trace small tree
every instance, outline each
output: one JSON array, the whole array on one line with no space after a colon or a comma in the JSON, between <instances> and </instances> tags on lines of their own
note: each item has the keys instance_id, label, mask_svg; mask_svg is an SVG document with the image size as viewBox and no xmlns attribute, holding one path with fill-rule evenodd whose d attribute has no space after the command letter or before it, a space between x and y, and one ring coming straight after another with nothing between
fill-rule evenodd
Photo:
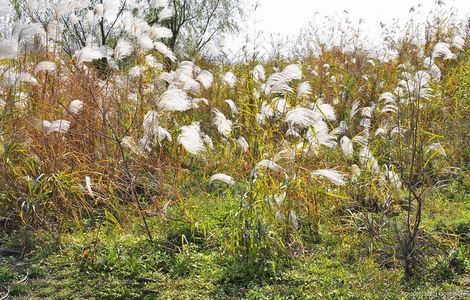
<instances>
[{"instance_id":1,"label":"small tree","mask_svg":"<svg viewBox=\"0 0 470 300\"><path fill-rule=\"evenodd\" d=\"M220 41L228 34L233 34L239 30L239 22L243 16L243 7L242 0L171 0L169 4L173 14L172 18L162 23L172 31L173 36L168 40L167 45L173 50L181 54L185 54L191 56L202 50L212 41ZM159 21L158 12L155 8L148 17L150 25Z\"/></svg>"}]
</instances>

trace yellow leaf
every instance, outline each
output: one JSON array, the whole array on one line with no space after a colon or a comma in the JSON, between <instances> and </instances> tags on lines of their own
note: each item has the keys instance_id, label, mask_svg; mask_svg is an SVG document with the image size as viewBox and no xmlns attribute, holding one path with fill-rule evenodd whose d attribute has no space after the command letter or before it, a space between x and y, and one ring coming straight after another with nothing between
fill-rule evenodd
<instances>
[{"instance_id":1,"label":"yellow leaf","mask_svg":"<svg viewBox=\"0 0 470 300\"><path fill-rule=\"evenodd\" d=\"M329 196L331 196L337 198L346 200L350 198L349 197L345 195L339 195L334 193L323 191L323 193Z\"/></svg>"}]
</instances>

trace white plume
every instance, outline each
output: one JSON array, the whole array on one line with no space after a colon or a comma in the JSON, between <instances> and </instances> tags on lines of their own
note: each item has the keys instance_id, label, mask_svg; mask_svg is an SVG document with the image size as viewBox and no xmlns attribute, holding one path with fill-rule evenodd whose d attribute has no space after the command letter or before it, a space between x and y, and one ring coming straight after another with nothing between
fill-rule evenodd
<instances>
[{"instance_id":1,"label":"white plume","mask_svg":"<svg viewBox=\"0 0 470 300\"><path fill-rule=\"evenodd\" d=\"M266 80L265 71L264 67L262 65L258 65L254 67L252 71L253 78L257 81L259 81L263 82Z\"/></svg>"},{"instance_id":2,"label":"white plume","mask_svg":"<svg viewBox=\"0 0 470 300\"><path fill-rule=\"evenodd\" d=\"M352 120L353 120L355 116L360 110L360 103L357 99L356 101L354 101L351 107L351 109L349 115L349 119Z\"/></svg>"},{"instance_id":3,"label":"white plume","mask_svg":"<svg viewBox=\"0 0 470 300\"><path fill-rule=\"evenodd\" d=\"M323 103L320 98L316 103L314 110L319 112L320 115L326 120L332 121L336 121L336 116L334 108L329 104Z\"/></svg>"},{"instance_id":4,"label":"white plume","mask_svg":"<svg viewBox=\"0 0 470 300\"><path fill-rule=\"evenodd\" d=\"M320 120L314 123L307 131L306 137L310 143L314 148L318 148L321 144L329 148L334 148L337 144L336 140L336 136L330 135L328 131L328 126L324 121Z\"/></svg>"},{"instance_id":5,"label":"white plume","mask_svg":"<svg viewBox=\"0 0 470 300\"><path fill-rule=\"evenodd\" d=\"M233 123L232 121L227 119L223 113L216 109L212 110L215 115L213 121L216 126L219 133L225 137L229 136L232 130Z\"/></svg>"},{"instance_id":6,"label":"white plume","mask_svg":"<svg viewBox=\"0 0 470 300\"><path fill-rule=\"evenodd\" d=\"M287 84L291 81L290 77L285 74L281 72L278 72L273 74L269 76L264 87L264 92L268 95L270 95L278 93L292 93L293 91L291 87Z\"/></svg>"},{"instance_id":7,"label":"white plume","mask_svg":"<svg viewBox=\"0 0 470 300\"><path fill-rule=\"evenodd\" d=\"M233 100L229 99L228 99L224 101L229 107L232 113L233 114L237 114L238 112L238 110Z\"/></svg>"},{"instance_id":8,"label":"white plume","mask_svg":"<svg viewBox=\"0 0 470 300\"><path fill-rule=\"evenodd\" d=\"M211 86L213 82L213 77L212 73L206 70L202 70L198 76L196 78L197 81L199 81L205 90L208 90Z\"/></svg>"},{"instance_id":9,"label":"white plume","mask_svg":"<svg viewBox=\"0 0 470 300\"><path fill-rule=\"evenodd\" d=\"M161 144L165 139L171 142L172 141L172 137L169 131L165 128L159 125L155 128L154 129L154 135L157 139L158 142L161 146Z\"/></svg>"},{"instance_id":10,"label":"white plume","mask_svg":"<svg viewBox=\"0 0 470 300\"><path fill-rule=\"evenodd\" d=\"M78 114L83 110L83 106L84 106L82 101L77 99L72 101L71 101L68 106L67 111L68 111L73 114Z\"/></svg>"},{"instance_id":11,"label":"white plume","mask_svg":"<svg viewBox=\"0 0 470 300\"><path fill-rule=\"evenodd\" d=\"M144 129L144 134L143 141L145 141L145 146L149 145L154 140L156 140L160 146L165 139L172 142L172 137L168 130L160 126L158 111L150 110L145 114L144 119L142 124Z\"/></svg>"},{"instance_id":12,"label":"white plume","mask_svg":"<svg viewBox=\"0 0 470 300\"><path fill-rule=\"evenodd\" d=\"M347 136L343 136L340 140L340 145L344 155L348 158L351 158L354 150L352 141Z\"/></svg>"},{"instance_id":13,"label":"white plume","mask_svg":"<svg viewBox=\"0 0 470 300\"><path fill-rule=\"evenodd\" d=\"M284 68L282 72L286 77L288 81L288 82L292 80L300 80L302 77L302 69L300 65L298 64L290 64Z\"/></svg>"},{"instance_id":14,"label":"white plume","mask_svg":"<svg viewBox=\"0 0 470 300\"><path fill-rule=\"evenodd\" d=\"M159 22L161 22L169 19L173 17L173 10L171 8L165 7L159 12L158 17Z\"/></svg>"},{"instance_id":15,"label":"white plume","mask_svg":"<svg viewBox=\"0 0 470 300\"><path fill-rule=\"evenodd\" d=\"M300 98L309 97L307 96L311 95L312 88L310 84L307 82L302 82L304 83L300 83L297 87L297 97Z\"/></svg>"},{"instance_id":16,"label":"white plume","mask_svg":"<svg viewBox=\"0 0 470 300\"><path fill-rule=\"evenodd\" d=\"M189 98L185 92L179 89L170 89L162 94L157 102L157 107L162 111L178 111L180 112L185 111L191 108L192 104Z\"/></svg>"},{"instance_id":17,"label":"white plume","mask_svg":"<svg viewBox=\"0 0 470 300\"><path fill-rule=\"evenodd\" d=\"M92 187L91 178L89 176L85 176L85 184L88 194L92 197L94 197L94 193L92 189Z\"/></svg>"},{"instance_id":18,"label":"white plume","mask_svg":"<svg viewBox=\"0 0 470 300\"><path fill-rule=\"evenodd\" d=\"M52 72L56 71L56 66L54 62L50 61L42 61L37 64L34 70L35 73L46 71L48 72Z\"/></svg>"},{"instance_id":19,"label":"white plume","mask_svg":"<svg viewBox=\"0 0 470 300\"><path fill-rule=\"evenodd\" d=\"M452 59L456 58L456 55L452 53L450 49L449 50L450 46L448 43L441 42L438 42L434 47L432 51L431 58L434 59L440 57L446 60L448 59Z\"/></svg>"},{"instance_id":20,"label":"white plume","mask_svg":"<svg viewBox=\"0 0 470 300\"><path fill-rule=\"evenodd\" d=\"M230 72L225 73L225 75L223 77L223 82L231 88L233 88L235 85L237 81L235 74L229 71Z\"/></svg>"},{"instance_id":21,"label":"white plume","mask_svg":"<svg viewBox=\"0 0 470 300\"><path fill-rule=\"evenodd\" d=\"M222 173L218 173L211 176L209 182L211 183L214 181L220 181L230 185L236 184L235 183L234 179L230 176Z\"/></svg>"},{"instance_id":22,"label":"white plume","mask_svg":"<svg viewBox=\"0 0 470 300\"><path fill-rule=\"evenodd\" d=\"M252 174L256 174L257 171L262 168L266 168L277 173L284 171L284 169L272 160L270 160L264 159L266 160L261 160L261 161L257 163L252 171Z\"/></svg>"},{"instance_id":23,"label":"white plume","mask_svg":"<svg viewBox=\"0 0 470 300\"><path fill-rule=\"evenodd\" d=\"M145 60L146 64L151 67L154 68L161 70L163 69L163 65L157 61L154 55L150 54L148 55L146 55Z\"/></svg>"},{"instance_id":24,"label":"white plume","mask_svg":"<svg viewBox=\"0 0 470 300\"><path fill-rule=\"evenodd\" d=\"M465 40L461 37L460 36L456 36L452 39L451 44L452 46L460 50L463 50L465 44Z\"/></svg>"},{"instance_id":25,"label":"white plume","mask_svg":"<svg viewBox=\"0 0 470 300\"><path fill-rule=\"evenodd\" d=\"M136 78L140 76L141 76L145 69L144 67L140 65L135 65L137 66L134 66L128 70L128 76L132 79Z\"/></svg>"},{"instance_id":26,"label":"white plume","mask_svg":"<svg viewBox=\"0 0 470 300\"><path fill-rule=\"evenodd\" d=\"M298 125L302 127L307 127L314 124L318 121L321 120L321 115L317 112L306 108L298 107L288 111L286 115L286 121L289 125L290 126Z\"/></svg>"},{"instance_id":27,"label":"white plume","mask_svg":"<svg viewBox=\"0 0 470 300\"><path fill-rule=\"evenodd\" d=\"M154 44L154 48L159 52L172 61L176 61L176 57L169 47L167 47L164 43L160 42L155 42Z\"/></svg>"},{"instance_id":28,"label":"white plume","mask_svg":"<svg viewBox=\"0 0 470 300\"><path fill-rule=\"evenodd\" d=\"M248 151L249 147L249 145L245 138L243 137L239 137L236 141L240 146L243 151L244 152Z\"/></svg>"},{"instance_id":29,"label":"white plume","mask_svg":"<svg viewBox=\"0 0 470 300\"><path fill-rule=\"evenodd\" d=\"M21 72L18 76L17 80L20 82L29 83L34 85L38 84L37 80L30 74L26 72Z\"/></svg>"},{"instance_id":30,"label":"white plume","mask_svg":"<svg viewBox=\"0 0 470 300\"><path fill-rule=\"evenodd\" d=\"M339 186L343 186L347 183L344 180L344 175L340 172L336 170L332 169L318 169L320 170L311 171L310 176L314 177L319 176L324 178L328 180L332 183Z\"/></svg>"},{"instance_id":31,"label":"white plume","mask_svg":"<svg viewBox=\"0 0 470 300\"><path fill-rule=\"evenodd\" d=\"M93 47L85 47L78 51L77 58L77 62L79 65L85 62L89 62L103 58L105 56L101 51L99 48Z\"/></svg>"},{"instance_id":32,"label":"white plume","mask_svg":"<svg viewBox=\"0 0 470 300\"><path fill-rule=\"evenodd\" d=\"M202 137L204 142L210 150L213 150L214 149L214 145L211 137L208 135L202 132L201 131L201 135Z\"/></svg>"},{"instance_id":33,"label":"white plume","mask_svg":"<svg viewBox=\"0 0 470 300\"><path fill-rule=\"evenodd\" d=\"M119 39L116 45L114 52L114 59L117 61L129 56L133 53L134 49L134 48L131 43L126 40L122 38L120 39Z\"/></svg>"},{"instance_id":34,"label":"white plume","mask_svg":"<svg viewBox=\"0 0 470 300\"><path fill-rule=\"evenodd\" d=\"M379 172L379 167L377 159L375 158L373 154L368 147L364 147L360 149L359 153L359 157L361 164L369 170L375 173Z\"/></svg>"},{"instance_id":35,"label":"white plume","mask_svg":"<svg viewBox=\"0 0 470 300\"><path fill-rule=\"evenodd\" d=\"M42 125L47 134L50 134L55 132L62 133L67 133L69 129L70 125L70 121L60 119L51 122L47 121L48 120L43 121Z\"/></svg>"},{"instance_id":36,"label":"white plume","mask_svg":"<svg viewBox=\"0 0 470 300\"><path fill-rule=\"evenodd\" d=\"M157 39L164 38L170 38L173 36L172 32L169 28L163 27L157 24L156 24L151 27L150 35L151 34L153 38Z\"/></svg>"},{"instance_id":37,"label":"white plume","mask_svg":"<svg viewBox=\"0 0 470 300\"><path fill-rule=\"evenodd\" d=\"M389 92L384 92L386 93L383 93L379 96L379 100L384 101L384 103L396 103L396 99L395 95Z\"/></svg>"},{"instance_id":38,"label":"white plume","mask_svg":"<svg viewBox=\"0 0 470 300\"><path fill-rule=\"evenodd\" d=\"M200 127L198 123L193 123L193 124L186 126L181 127L181 133L176 140L190 153L196 155L201 153L206 150L203 139L202 140L201 134Z\"/></svg>"},{"instance_id":39,"label":"white plume","mask_svg":"<svg viewBox=\"0 0 470 300\"><path fill-rule=\"evenodd\" d=\"M265 101L263 101L261 105L260 113L258 114L257 115L257 119L258 123L263 124L265 123L266 119L268 119L274 116L274 110L272 106Z\"/></svg>"}]
</instances>

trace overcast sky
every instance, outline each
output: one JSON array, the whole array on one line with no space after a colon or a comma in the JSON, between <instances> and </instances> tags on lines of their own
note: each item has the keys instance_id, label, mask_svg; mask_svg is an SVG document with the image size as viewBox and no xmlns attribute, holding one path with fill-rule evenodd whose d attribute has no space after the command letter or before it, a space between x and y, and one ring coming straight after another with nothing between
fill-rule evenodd
<instances>
[{"instance_id":1,"label":"overcast sky","mask_svg":"<svg viewBox=\"0 0 470 300\"><path fill-rule=\"evenodd\" d=\"M317 11L321 14L329 14L342 13L345 9L353 18L364 18L369 26L378 26L378 20L390 21L394 18L407 18L409 15L409 10L413 5L417 10L420 3L426 13L435 6L435 0L391 0L387 1L373 0L324 0L320 1L310 0L258 0L259 6L255 16L259 23L259 28L266 31L290 33L297 33L302 26L312 18L313 14ZM444 0L446 6L453 6L459 8L459 13L469 16L470 4L470 0ZM256 0L251 0L250 3L256 3Z\"/></svg>"},{"instance_id":2,"label":"overcast sky","mask_svg":"<svg viewBox=\"0 0 470 300\"><path fill-rule=\"evenodd\" d=\"M256 30L264 33L265 38L271 33L275 34L279 33L287 35L297 35L304 26L314 18L317 11L317 22L320 16L338 14L338 17L348 17L353 20L357 21L362 18L365 22L361 25L364 33L372 40L377 40L380 36L380 29L379 22L382 21L388 24L397 19L404 21L411 17L410 10L411 6L415 8L414 19L420 18L424 20L430 10L437 7L436 0L390 0L386 1L374 0L323 0L319 1L315 0L245 0L249 6L254 7L255 3L260 4L255 12L250 15L248 22L244 26L245 32L252 35L254 23L256 26ZM470 0L443 0L445 9L458 8L457 12L462 17L470 18ZM237 40L228 42L227 46L233 49L240 48L244 43L244 39L240 38Z\"/></svg>"}]
</instances>

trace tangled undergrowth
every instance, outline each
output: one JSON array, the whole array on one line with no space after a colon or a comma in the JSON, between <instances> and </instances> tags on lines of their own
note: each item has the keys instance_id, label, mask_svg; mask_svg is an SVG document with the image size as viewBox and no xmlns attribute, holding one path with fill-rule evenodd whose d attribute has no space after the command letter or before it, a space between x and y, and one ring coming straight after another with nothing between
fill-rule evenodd
<instances>
[{"instance_id":1,"label":"tangled undergrowth","mask_svg":"<svg viewBox=\"0 0 470 300\"><path fill-rule=\"evenodd\" d=\"M13 30L11 38L0 41L2 85L0 104L0 219L2 231L0 259L17 255L31 258L27 273L15 269L16 259L0 260L0 291L21 297L30 294L21 287L25 280L33 280L33 291L40 297L73 298L169 298L261 298L265 296L303 298L378 298L381 290L389 291L391 298L401 298L406 292L434 291L468 292L470 211L469 158L469 128L470 49L456 27L446 26L427 36L426 43L413 44L406 36L399 40L396 58L382 62L363 50L325 49L318 55L309 54L290 60L251 61L221 64L202 59L180 62L162 42L168 35L164 28L137 18L119 24L120 38L104 46L92 40L70 57L62 51L64 41L56 38L63 16L45 29L33 22ZM69 280L54 287L61 277ZM54 269L53 279L44 275Z\"/></svg>"}]
</instances>

